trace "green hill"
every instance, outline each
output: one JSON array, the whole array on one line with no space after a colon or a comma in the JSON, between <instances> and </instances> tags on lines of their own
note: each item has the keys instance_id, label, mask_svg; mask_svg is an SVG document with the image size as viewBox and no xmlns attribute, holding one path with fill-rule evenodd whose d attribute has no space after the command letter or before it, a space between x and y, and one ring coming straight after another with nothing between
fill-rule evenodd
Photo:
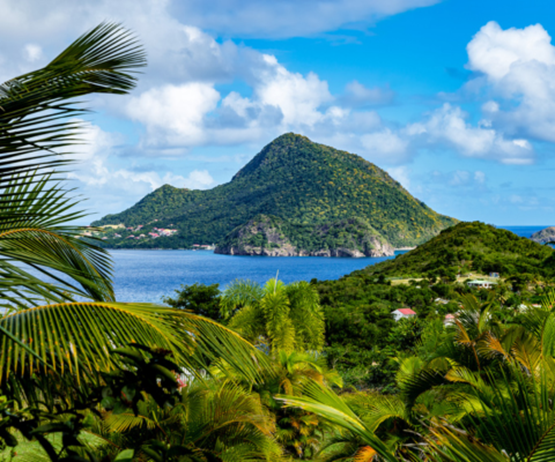
<instances>
[{"instance_id":1,"label":"green hill","mask_svg":"<svg viewBox=\"0 0 555 462\"><path fill-rule=\"evenodd\" d=\"M497 271L502 277L525 273L545 275L552 275L555 269L555 254L551 247L542 245L503 229L499 229L480 222L463 222L441 232L438 236L409 252L361 271L372 274L382 274L387 277L422 277L428 275L437 275L446 271L453 274L472 272L486 274Z\"/></svg>"},{"instance_id":2,"label":"green hill","mask_svg":"<svg viewBox=\"0 0 555 462\"><path fill-rule=\"evenodd\" d=\"M312 142L308 138L290 133L279 137L268 145L227 183L206 191L181 189L166 185L153 192L124 212L104 217L92 225L123 224L128 227L156 223L157 227L178 229L178 233L163 243L161 238L154 244L147 239L140 241L129 239L111 240L108 244L117 247L187 247L193 244L210 244L219 242L236 227L244 224L258 215L272 215L299 225L327 224L356 217L364 219L389 242L396 247L418 245L436 235L443 229L456 223L454 219L440 215L412 196L396 181L375 165L356 155Z\"/></svg>"}]
</instances>

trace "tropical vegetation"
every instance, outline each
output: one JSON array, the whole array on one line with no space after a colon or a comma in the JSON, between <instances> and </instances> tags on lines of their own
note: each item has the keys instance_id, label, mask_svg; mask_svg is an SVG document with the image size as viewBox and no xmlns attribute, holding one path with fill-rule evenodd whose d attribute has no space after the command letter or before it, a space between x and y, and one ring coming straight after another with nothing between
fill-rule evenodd
<instances>
[{"instance_id":1,"label":"tropical vegetation","mask_svg":"<svg viewBox=\"0 0 555 462\"><path fill-rule=\"evenodd\" d=\"M3 310L0 319L0 460L75 462L274 462L298 460L350 462L379 461L555 461L555 298L552 277L553 250L481 223L461 223L405 255L333 281L282 283L277 276L263 285L239 279L220 292L218 285L183 286L162 305L121 303L114 298L109 254L93 239L82 239L85 229L67 224L81 216L77 201L63 183L63 173L71 159L71 146L78 141L83 109L75 99L94 93L125 94L135 86L135 74L145 63L144 51L130 32L116 24L102 24L77 40L44 68L0 85L0 201L0 287ZM268 147L233 180L271 179L267 165L278 168L294 147L303 153L295 168L308 168L305 160L323 156L335 167L349 170L359 159L287 134ZM373 172L367 180L402 191L383 171L360 164ZM495 283L491 289L468 286L466 280L488 274ZM402 308L413 317L395 320L392 312ZM346 158L353 164L336 163Z\"/></svg>"}]
</instances>

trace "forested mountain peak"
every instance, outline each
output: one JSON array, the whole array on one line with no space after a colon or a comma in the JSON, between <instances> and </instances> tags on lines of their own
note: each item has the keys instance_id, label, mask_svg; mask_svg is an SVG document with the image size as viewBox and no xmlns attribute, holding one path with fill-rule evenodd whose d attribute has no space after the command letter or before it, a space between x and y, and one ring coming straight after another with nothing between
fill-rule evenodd
<instances>
[{"instance_id":1,"label":"forested mountain peak","mask_svg":"<svg viewBox=\"0 0 555 462\"><path fill-rule=\"evenodd\" d=\"M108 215L93 225L123 224L127 227L156 223L163 228L171 227L179 231L170 239L158 240L155 244L126 239L117 246L139 246L186 247L195 244L211 244L219 242L236 227L244 224L257 215L270 215L284 219L294 224L311 225L327 224L357 217L365 220L393 246L408 246L422 243L457 221L438 214L410 194L383 170L359 156L314 142L303 136L287 132L266 146L227 183L206 191L181 189L166 185L149 194L134 206L119 214Z\"/></svg>"},{"instance_id":2,"label":"forested mountain peak","mask_svg":"<svg viewBox=\"0 0 555 462\"><path fill-rule=\"evenodd\" d=\"M344 165L360 169L368 174L401 187L401 185L393 179L383 170L359 156L348 152L335 149L325 145L313 142L307 137L293 133L287 133L280 136L267 145L244 167L233 177L232 181L247 178L254 178L268 172L279 174L279 169L290 176L299 168L311 173L318 174L316 170L340 168Z\"/></svg>"}]
</instances>

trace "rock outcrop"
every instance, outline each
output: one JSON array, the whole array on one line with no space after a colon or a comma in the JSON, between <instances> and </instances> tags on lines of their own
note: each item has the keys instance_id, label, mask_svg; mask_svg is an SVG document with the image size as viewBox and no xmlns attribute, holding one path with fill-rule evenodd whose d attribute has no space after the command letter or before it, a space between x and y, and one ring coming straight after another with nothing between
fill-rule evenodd
<instances>
[{"instance_id":1,"label":"rock outcrop","mask_svg":"<svg viewBox=\"0 0 555 462\"><path fill-rule=\"evenodd\" d=\"M531 240L541 244L551 243L555 243L555 227L551 226L537 232L533 234L530 238Z\"/></svg>"},{"instance_id":2,"label":"rock outcrop","mask_svg":"<svg viewBox=\"0 0 555 462\"><path fill-rule=\"evenodd\" d=\"M311 256L334 257L378 257L394 255L394 249L381 235L362 219L352 219L316 226L291 224L276 217L260 215L235 229L215 248L215 253L231 255L272 256Z\"/></svg>"}]
</instances>

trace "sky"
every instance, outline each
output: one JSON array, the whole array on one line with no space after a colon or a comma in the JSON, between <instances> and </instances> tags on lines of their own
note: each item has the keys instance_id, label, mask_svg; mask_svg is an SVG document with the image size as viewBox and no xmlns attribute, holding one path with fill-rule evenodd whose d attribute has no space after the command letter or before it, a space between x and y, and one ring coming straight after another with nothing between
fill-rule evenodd
<instances>
[{"instance_id":1,"label":"sky","mask_svg":"<svg viewBox=\"0 0 555 462\"><path fill-rule=\"evenodd\" d=\"M0 0L0 82L47 64L73 40L103 21L119 22L136 33L147 51L149 64L132 93L126 96L103 95L90 98L87 105L95 111L86 118L85 144L77 149L78 164L67 180L87 201L84 206L92 213L86 222L126 209L163 184L194 189L208 189L231 180L234 174L268 143L285 132L296 132L318 142L357 154L384 169L416 197L440 213L467 221L478 220L500 226L555 225L555 47L550 36L555 33L555 4L547 0L341 0L118 0L56 0Z\"/></svg>"}]
</instances>

